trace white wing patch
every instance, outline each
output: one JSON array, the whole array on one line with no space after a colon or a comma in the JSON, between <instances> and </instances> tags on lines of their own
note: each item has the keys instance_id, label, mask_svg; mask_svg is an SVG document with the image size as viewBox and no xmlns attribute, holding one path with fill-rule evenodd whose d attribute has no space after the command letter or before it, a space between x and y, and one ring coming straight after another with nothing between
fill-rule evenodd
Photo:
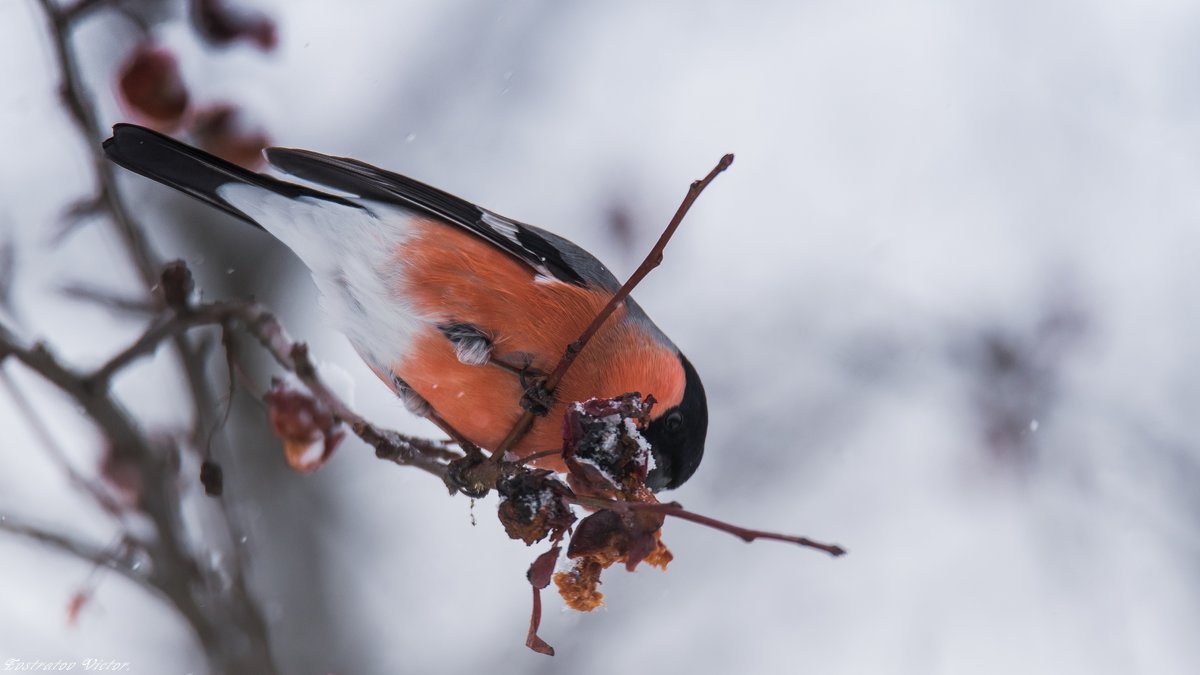
<instances>
[{"instance_id":1,"label":"white wing patch","mask_svg":"<svg viewBox=\"0 0 1200 675\"><path fill-rule=\"evenodd\" d=\"M516 226L497 216L485 210L481 209L482 213L481 219L483 223L506 238L514 244L521 246L518 236L518 230Z\"/></svg>"},{"instance_id":2,"label":"white wing patch","mask_svg":"<svg viewBox=\"0 0 1200 675\"><path fill-rule=\"evenodd\" d=\"M483 331L474 325L458 323L460 324L447 324L439 326L439 330L452 343L458 360L465 365L480 366L487 364L490 360L493 352L493 344L491 338Z\"/></svg>"},{"instance_id":3,"label":"white wing patch","mask_svg":"<svg viewBox=\"0 0 1200 675\"><path fill-rule=\"evenodd\" d=\"M458 360L465 365L480 366L487 364L491 357L492 351L492 347L491 343L483 339L466 339L455 342L455 349Z\"/></svg>"},{"instance_id":4,"label":"white wing patch","mask_svg":"<svg viewBox=\"0 0 1200 675\"><path fill-rule=\"evenodd\" d=\"M516 225L493 213L480 209L482 213L481 222L510 241L515 245L528 253L532 257L536 257L540 264L532 265L539 276L553 277L545 263L545 257L534 254L519 240L519 231Z\"/></svg>"}]
</instances>

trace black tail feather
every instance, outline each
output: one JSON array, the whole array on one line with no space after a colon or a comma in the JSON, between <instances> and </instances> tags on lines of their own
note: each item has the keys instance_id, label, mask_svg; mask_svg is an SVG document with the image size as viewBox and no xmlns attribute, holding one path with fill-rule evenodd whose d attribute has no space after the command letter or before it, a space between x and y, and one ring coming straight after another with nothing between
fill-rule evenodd
<instances>
[{"instance_id":1,"label":"black tail feather","mask_svg":"<svg viewBox=\"0 0 1200 675\"><path fill-rule=\"evenodd\" d=\"M248 184L291 198L309 197L356 207L360 206L336 196L253 172L149 129L131 124L118 124L113 127L113 136L103 142L103 148L108 159L125 168L168 186L179 190L257 227L262 227L248 216L221 198L216 190L222 186L232 183Z\"/></svg>"}]
</instances>

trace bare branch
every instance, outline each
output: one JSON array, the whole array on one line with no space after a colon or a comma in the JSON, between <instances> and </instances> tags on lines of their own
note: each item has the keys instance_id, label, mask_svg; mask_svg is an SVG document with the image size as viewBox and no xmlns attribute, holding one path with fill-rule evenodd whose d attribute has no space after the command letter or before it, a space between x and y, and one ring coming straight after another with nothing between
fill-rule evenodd
<instances>
[{"instance_id":1,"label":"bare branch","mask_svg":"<svg viewBox=\"0 0 1200 675\"><path fill-rule=\"evenodd\" d=\"M138 470L141 484L137 508L148 517L155 527L158 539L146 550L153 562L153 584L187 620L204 648L214 672L278 672L270 654L268 628L256 603L244 587L242 561L234 571L232 587L218 592L207 586L189 544L182 514L174 444L168 447L152 442L118 402L108 395L107 386L99 387L58 363L44 347L25 348L0 325L0 360L12 355L67 393L104 432L113 448L118 448ZM159 263L141 227L118 191L115 167L103 155L99 141L104 137L91 96L84 83L72 41L77 22L99 9L115 9L133 21L145 32L147 27L140 14L118 0L76 0L61 9L53 0L38 0L48 20L48 31L59 64L62 102L76 124L95 173L97 185L90 201L99 212L105 212L125 249L148 299L157 280ZM216 398L209 385L203 355L193 348L184 334L168 331L180 361L196 415L196 428L209 427ZM221 505L226 527L236 540L234 515ZM114 369L101 378L106 385ZM124 357L131 362L142 352Z\"/></svg>"},{"instance_id":2,"label":"bare branch","mask_svg":"<svg viewBox=\"0 0 1200 675\"><path fill-rule=\"evenodd\" d=\"M138 508L153 522L156 539L145 548L153 563L149 579L154 588L158 589L187 620L211 657L220 660L239 657L224 644L217 626L236 614L241 626L263 633L258 639L265 640L266 633L257 609L245 593L221 599L223 605L214 605L217 599L204 594L203 576L186 540L177 475L177 465L172 458L176 448L156 445L143 433L128 412L103 389L97 390L87 385L85 378L61 364L44 345L23 346L6 327L0 324L0 360L15 358L71 397L94 423L101 428L113 447L128 455L130 465L137 468L140 478ZM269 653L261 650L245 657L269 664ZM259 672L275 672L274 666L263 665Z\"/></svg>"},{"instance_id":3,"label":"bare branch","mask_svg":"<svg viewBox=\"0 0 1200 675\"><path fill-rule=\"evenodd\" d=\"M97 120L90 94L83 82L76 56L69 42L75 26L73 20L98 4L84 0L69 10L60 10L52 0L39 0L48 19L52 40L60 66L62 99L78 127L96 172L99 183L96 200L107 208L136 270L147 289L154 285L158 265L142 230L118 196L115 173L112 165L103 156L98 142L103 134Z\"/></svg>"},{"instance_id":4,"label":"bare branch","mask_svg":"<svg viewBox=\"0 0 1200 675\"><path fill-rule=\"evenodd\" d=\"M150 577L143 571L134 556L132 548L127 545L119 545L115 547L103 548L60 533L53 532L15 519L11 516L0 516L0 530L37 542L91 564L118 572L127 578L144 586L151 586Z\"/></svg>"},{"instance_id":5,"label":"bare branch","mask_svg":"<svg viewBox=\"0 0 1200 675\"><path fill-rule=\"evenodd\" d=\"M93 10L106 6L121 9L120 3L88 0L76 0L76 4L60 9L53 0L39 0L47 19L50 36L59 65L62 101L76 124L96 175L97 187L93 196L81 201L93 205L95 209L106 211L148 296L156 283L159 264L147 241L142 227L134 218L118 192L115 166L105 158L99 142L103 135L91 96L84 82L71 40L77 21ZM197 415L202 418L207 417L214 397L209 388L203 364L184 336L176 335L172 340L179 355Z\"/></svg>"},{"instance_id":6,"label":"bare branch","mask_svg":"<svg viewBox=\"0 0 1200 675\"><path fill-rule=\"evenodd\" d=\"M97 391L87 386L85 378L61 364L43 344L26 347L20 344L7 328L0 324L0 363L7 358L15 358L72 398L104 432L112 444L136 459L143 478L143 495L144 509L154 522L161 540L156 549L175 557L184 557L186 548L180 538L178 500L173 488L174 482L165 475L170 473L169 460L145 436L124 408L104 391Z\"/></svg>"},{"instance_id":7,"label":"bare branch","mask_svg":"<svg viewBox=\"0 0 1200 675\"><path fill-rule=\"evenodd\" d=\"M77 283L68 283L61 286L59 290L66 298L97 304L107 309L130 314L145 316L157 314L163 309L160 305L142 298L137 298L98 288L89 284Z\"/></svg>"},{"instance_id":8,"label":"bare branch","mask_svg":"<svg viewBox=\"0 0 1200 675\"><path fill-rule=\"evenodd\" d=\"M11 313L13 309L12 298L16 269L16 247L11 239L0 240L0 309L5 309Z\"/></svg>"},{"instance_id":9,"label":"bare branch","mask_svg":"<svg viewBox=\"0 0 1200 675\"><path fill-rule=\"evenodd\" d=\"M337 417L350 426L356 435L375 448L377 456L400 464L419 468L439 477L453 489L447 479L446 464L435 457L445 455L447 451L433 443L402 435L395 432L379 429L350 408L323 383L309 357L307 345L298 342L291 347L290 354L294 374L307 386L311 393Z\"/></svg>"},{"instance_id":10,"label":"bare branch","mask_svg":"<svg viewBox=\"0 0 1200 675\"><path fill-rule=\"evenodd\" d=\"M818 542L805 537L745 528L686 510L678 502L664 503L649 503L611 500L580 495L572 499L577 503L588 508L603 509L618 511L646 511L687 520L734 535L747 542L763 539L787 542L823 551L834 557L839 557L847 552L840 546Z\"/></svg>"},{"instance_id":11,"label":"bare branch","mask_svg":"<svg viewBox=\"0 0 1200 675\"><path fill-rule=\"evenodd\" d=\"M214 323L213 317L197 315L175 315L168 319L155 324L134 343L118 354L85 379L87 386L96 389L106 388L115 374L142 357L152 355L164 340L182 334L188 327Z\"/></svg>"},{"instance_id":12,"label":"bare branch","mask_svg":"<svg viewBox=\"0 0 1200 675\"><path fill-rule=\"evenodd\" d=\"M91 11L103 5L108 4L112 0L77 0L74 4L60 10L62 16L65 21L71 22L75 22L79 20Z\"/></svg>"},{"instance_id":13,"label":"bare branch","mask_svg":"<svg viewBox=\"0 0 1200 675\"><path fill-rule=\"evenodd\" d=\"M296 374L313 395L365 442L375 448L377 456L399 464L417 467L446 480L446 462L459 456L437 443L378 428L353 410L324 384L309 356L306 345L294 342L275 316L259 304L250 302L216 302L181 308L170 318L154 324L134 342L90 375L82 378L47 367L44 356L19 348L13 340L4 338L6 331L0 325L0 358L8 351L65 390L64 385L79 389L82 396L105 392L114 375L140 358L150 355L165 341L198 326L238 324L259 342L283 368ZM33 363L42 366L40 371Z\"/></svg>"},{"instance_id":14,"label":"bare branch","mask_svg":"<svg viewBox=\"0 0 1200 675\"><path fill-rule=\"evenodd\" d=\"M84 224L92 218L105 215L106 204L96 194L85 197L79 198L64 210L61 215L56 230L49 238L50 243L57 246L61 244L72 235Z\"/></svg>"},{"instance_id":15,"label":"bare branch","mask_svg":"<svg viewBox=\"0 0 1200 675\"><path fill-rule=\"evenodd\" d=\"M90 496L105 512L119 517L122 511L121 507L116 501L102 486L80 474L74 467L42 418L21 390L12 379L8 372L0 368L0 382L4 385L17 408L24 417L48 454L73 485Z\"/></svg>"}]
</instances>

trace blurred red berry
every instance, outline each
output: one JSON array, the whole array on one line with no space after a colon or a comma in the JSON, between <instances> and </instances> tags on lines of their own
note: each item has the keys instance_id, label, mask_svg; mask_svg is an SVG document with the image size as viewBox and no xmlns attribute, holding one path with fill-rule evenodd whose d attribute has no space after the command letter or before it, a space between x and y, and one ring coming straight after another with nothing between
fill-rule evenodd
<instances>
[{"instance_id":1,"label":"blurred red berry","mask_svg":"<svg viewBox=\"0 0 1200 675\"><path fill-rule=\"evenodd\" d=\"M192 0L192 15L198 32L209 42L216 45L223 45L240 40L250 41L263 50L272 50L277 44L277 33L274 21L262 12L231 3L226 0Z\"/></svg>"},{"instance_id":2,"label":"blurred red berry","mask_svg":"<svg viewBox=\"0 0 1200 675\"><path fill-rule=\"evenodd\" d=\"M136 457L129 452L119 447L109 444L104 450L99 469L100 476L110 489L120 505L127 508L136 507L139 503L142 490L142 473Z\"/></svg>"},{"instance_id":3,"label":"blurred red berry","mask_svg":"<svg viewBox=\"0 0 1200 675\"><path fill-rule=\"evenodd\" d=\"M118 80L118 89L120 100L130 113L147 125L166 132L176 129L187 109L189 101L189 93L183 81L175 55L165 47L144 41L134 49L121 68Z\"/></svg>"},{"instance_id":4,"label":"blurred red berry","mask_svg":"<svg viewBox=\"0 0 1200 675\"><path fill-rule=\"evenodd\" d=\"M90 589L78 590L73 594L68 604L67 611L67 623L72 626L76 625L80 614L84 607L90 602L92 594Z\"/></svg>"},{"instance_id":5,"label":"blurred red berry","mask_svg":"<svg viewBox=\"0 0 1200 675\"><path fill-rule=\"evenodd\" d=\"M249 169L256 169L262 166L264 162L262 152L269 144L269 137L260 130L251 127L245 120L245 115L231 104L219 103L197 112L194 116L192 130L198 144L205 149L222 158Z\"/></svg>"}]
</instances>

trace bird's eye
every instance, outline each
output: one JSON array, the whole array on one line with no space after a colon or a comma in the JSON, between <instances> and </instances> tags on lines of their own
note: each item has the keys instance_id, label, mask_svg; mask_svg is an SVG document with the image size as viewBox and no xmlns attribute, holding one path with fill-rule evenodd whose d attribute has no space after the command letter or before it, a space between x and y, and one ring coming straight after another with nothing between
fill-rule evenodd
<instances>
[{"instance_id":1,"label":"bird's eye","mask_svg":"<svg viewBox=\"0 0 1200 675\"><path fill-rule=\"evenodd\" d=\"M683 420L682 412L674 411L667 416L665 423L666 430L672 432L677 430L681 427Z\"/></svg>"}]
</instances>

